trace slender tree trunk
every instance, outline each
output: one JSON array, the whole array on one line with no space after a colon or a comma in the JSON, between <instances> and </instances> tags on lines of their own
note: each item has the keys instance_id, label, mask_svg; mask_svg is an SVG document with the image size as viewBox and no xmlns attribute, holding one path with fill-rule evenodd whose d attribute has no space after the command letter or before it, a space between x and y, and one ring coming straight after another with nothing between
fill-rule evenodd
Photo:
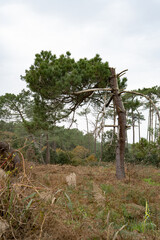
<instances>
[{"instance_id":1,"label":"slender tree trunk","mask_svg":"<svg viewBox=\"0 0 160 240\"><path fill-rule=\"evenodd\" d=\"M103 144L104 140L103 142L104 134L105 119L106 105L106 95L105 93L104 100L104 104L102 116L102 121L101 126L102 124L101 133L101 148L100 159L102 162L103 152Z\"/></svg>"},{"instance_id":2,"label":"slender tree trunk","mask_svg":"<svg viewBox=\"0 0 160 240\"><path fill-rule=\"evenodd\" d=\"M126 130L126 138L127 150L129 145L128 142L128 132ZM128 112L126 110L126 120L128 117Z\"/></svg>"},{"instance_id":3,"label":"slender tree trunk","mask_svg":"<svg viewBox=\"0 0 160 240\"><path fill-rule=\"evenodd\" d=\"M89 132L89 126L87 114L85 114L86 121L87 131L87 135Z\"/></svg>"},{"instance_id":4,"label":"slender tree trunk","mask_svg":"<svg viewBox=\"0 0 160 240\"><path fill-rule=\"evenodd\" d=\"M113 102L114 108L114 113L113 126L114 124L113 131L113 135L115 135L115 131L116 127L115 128L116 122L116 111L115 104Z\"/></svg>"},{"instance_id":5,"label":"slender tree trunk","mask_svg":"<svg viewBox=\"0 0 160 240\"><path fill-rule=\"evenodd\" d=\"M134 115L133 106L132 109L132 126L133 140L133 147L134 149L135 139L135 124ZM132 95L132 103L133 105L134 98Z\"/></svg>"},{"instance_id":6,"label":"slender tree trunk","mask_svg":"<svg viewBox=\"0 0 160 240\"><path fill-rule=\"evenodd\" d=\"M141 93L133 91L121 91L120 94L125 93L130 93L138 95L144 97L148 100L149 100L150 104L152 104L153 107L156 112L156 113L158 117L159 126L159 130L160 130L160 114L159 109L158 109L153 101L150 96L145 95ZM147 141L148 139L148 133L149 127L147 130ZM159 135L158 135L160 138L160 131L159 131Z\"/></svg>"},{"instance_id":7,"label":"slender tree trunk","mask_svg":"<svg viewBox=\"0 0 160 240\"><path fill-rule=\"evenodd\" d=\"M151 140L151 104L150 102L149 115L149 143Z\"/></svg>"},{"instance_id":8,"label":"slender tree trunk","mask_svg":"<svg viewBox=\"0 0 160 240\"><path fill-rule=\"evenodd\" d=\"M56 142L54 140L53 143L52 147L55 152L56 150Z\"/></svg>"},{"instance_id":9,"label":"slender tree trunk","mask_svg":"<svg viewBox=\"0 0 160 240\"><path fill-rule=\"evenodd\" d=\"M141 131L140 126L141 128L140 123L140 114L138 117L138 127L139 137L139 141L140 143L141 135Z\"/></svg>"},{"instance_id":10,"label":"slender tree trunk","mask_svg":"<svg viewBox=\"0 0 160 240\"><path fill-rule=\"evenodd\" d=\"M96 120L94 134L94 152L96 156L97 146L97 142L98 128L98 124L100 112L97 114Z\"/></svg>"},{"instance_id":11,"label":"slender tree trunk","mask_svg":"<svg viewBox=\"0 0 160 240\"><path fill-rule=\"evenodd\" d=\"M46 147L47 145L46 152L46 164L49 164L50 162L50 150L49 137L48 132L46 135Z\"/></svg>"},{"instance_id":12,"label":"slender tree trunk","mask_svg":"<svg viewBox=\"0 0 160 240\"><path fill-rule=\"evenodd\" d=\"M96 156L97 141L97 137L95 132L94 145L94 152Z\"/></svg>"},{"instance_id":13,"label":"slender tree trunk","mask_svg":"<svg viewBox=\"0 0 160 240\"><path fill-rule=\"evenodd\" d=\"M114 111L113 114L113 129L112 133L111 144L112 144L116 131L115 132L116 126L115 128L116 122L116 110L114 102L113 105L114 110L112 111Z\"/></svg>"},{"instance_id":14,"label":"slender tree trunk","mask_svg":"<svg viewBox=\"0 0 160 240\"><path fill-rule=\"evenodd\" d=\"M135 144L135 123L133 119L133 144Z\"/></svg>"},{"instance_id":15,"label":"slender tree trunk","mask_svg":"<svg viewBox=\"0 0 160 240\"><path fill-rule=\"evenodd\" d=\"M153 134L154 128L154 110L152 105L152 142L154 138L154 132Z\"/></svg>"},{"instance_id":16,"label":"slender tree trunk","mask_svg":"<svg viewBox=\"0 0 160 240\"><path fill-rule=\"evenodd\" d=\"M133 114L132 117L132 123L133 137L133 144L135 144L135 124Z\"/></svg>"},{"instance_id":17,"label":"slender tree trunk","mask_svg":"<svg viewBox=\"0 0 160 240\"><path fill-rule=\"evenodd\" d=\"M158 117L158 124L159 122L158 127L158 138L160 138L160 119Z\"/></svg>"},{"instance_id":18,"label":"slender tree trunk","mask_svg":"<svg viewBox=\"0 0 160 240\"><path fill-rule=\"evenodd\" d=\"M151 123L150 127L151 133L151 140L153 143L153 107L151 105Z\"/></svg>"},{"instance_id":19,"label":"slender tree trunk","mask_svg":"<svg viewBox=\"0 0 160 240\"><path fill-rule=\"evenodd\" d=\"M149 135L149 127L150 125L149 120L150 118L148 114L148 121L147 134L147 141L149 142L150 141L149 138L150 138Z\"/></svg>"},{"instance_id":20,"label":"slender tree trunk","mask_svg":"<svg viewBox=\"0 0 160 240\"><path fill-rule=\"evenodd\" d=\"M156 142L156 139L158 136L157 121L157 115L155 115L155 125L154 138L154 142Z\"/></svg>"},{"instance_id":21,"label":"slender tree trunk","mask_svg":"<svg viewBox=\"0 0 160 240\"><path fill-rule=\"evenodd\" d=\"M129 145L128 142L128 135L126 130L126 144L127 150Z\"/></svg>"},{"instance_id":22,"label":"slender tree trunk","mask_svg":"<svg viewBox=\"0 0 160 240\"><path fill-rule=\"evenodd\" d=\"M125 151L126 125L126 114L121 97L120 96L118 86L116 73L114 68L110 68L111 74L110 81L110 85L112 89L113 94L114 94L113 98L113 102L114 102L116 108L116 112L118 116L119 134L118 138L118 142L116 152L116 175L118 179L124 179L125 177L124 158Z\"/></svg>"},{"instance_id":23,"label":"slender tree trunk","mask_svg":"<svg viewBox=\"0 0 160 240\"><path fill-rule=\"evenodd\" d=\"M42 153L42 151L40 149L39 145L36 141L35 136L32 134L31 136L33 140L34 144L35 147L40 155L40 159L41 163L45 164L43 163L45 163L44 160Z\"/></svg>"},{"instance_id":24,"label":"slender tree trunk","mask_svg":"<svg viewBox=\"0 0 160 240\"><path fill-rule=\"evenodd\" d=\"M94 134L94 152L96 156L97 146L97 129L98 119L96 119L95 129Z\"/></svg>"},{"instance_id":25,"label":"slender tree trunk","mask_svg":"<svg viewBox=\"0 0 160 240\"><path fill-rule=\"evenodd\" d=\"M103 151L103 133L101 133L101 143L100 147L101 145L100 150L100 163L102 161Z\"/></svg>"},{"instance_id":26,"label":"slender tree trunk","mask_svg":"<svg viewBox=\"0 0 160 240\"><path fill-rule=\"evenodd\" d=\"M88 148L91 152L91 145L89 131L89 124L88 120L87 113L85 115L86 120L87 132L88 144Z\"/></svg>"}]
</instances>

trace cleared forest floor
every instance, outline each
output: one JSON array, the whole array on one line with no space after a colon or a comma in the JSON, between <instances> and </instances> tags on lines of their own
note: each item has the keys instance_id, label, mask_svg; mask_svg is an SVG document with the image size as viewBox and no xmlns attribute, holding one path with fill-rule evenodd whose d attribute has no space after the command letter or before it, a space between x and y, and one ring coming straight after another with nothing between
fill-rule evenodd
<instances>
[{"instance_id":1,"label":"cleared forest floor","mask_svg":"<svg viewBox=\"0 0 160 240\"><path fill-rule=\"evenodd\" d=\"M115 167L112 163L104 166L78 166L76 167L68 165L38 165L26 162L24 170L15 174L10 173L5 180L1 181L0 196L0 214L2 221L6 220L7 227L0 239L45 240L60 239L64 240L71 239L76 240L124 239L128 240L132 239L137 240L145 239L150 240L154 239L156 240L160 239L160 170L152 167L128 165L126 169L126 179L123 181L117 181L115 175ZM66 179L71 173L75 173L76 177L67 181Z\"/></svg>"}]
</instances>

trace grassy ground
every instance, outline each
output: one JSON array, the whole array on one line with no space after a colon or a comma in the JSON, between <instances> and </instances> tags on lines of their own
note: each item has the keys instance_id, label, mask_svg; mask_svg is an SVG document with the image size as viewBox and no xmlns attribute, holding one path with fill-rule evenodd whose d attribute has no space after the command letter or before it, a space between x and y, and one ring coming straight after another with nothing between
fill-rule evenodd
<instances>
[{"instance_id":1,"label":"grassy ground","mask_svg":"<svg viewBox=\"0 0 160 240\"><path fill-rule=\"evenodd\" d=\"M160 170L152 167L140 166L127 166L126 171L126 179L123 181L117 181L115 175L115 167L112 163L105 166L79 166L77 167L66 165L61 166L57 165L38 165L26 163L25 169L14 176L12 172L7 178L7 180L1 181L0 196L0 215L2 221L6 220L8 224L8 228L2 236L1 239L45 240L59 239L87 240L114 239L138 240L145 239L150 240L154 239L156 240L160 239ZM74 172L76 175L76 181L73 186L69 186L66 181L66 176Z\"/></svg>"}]
</instances>

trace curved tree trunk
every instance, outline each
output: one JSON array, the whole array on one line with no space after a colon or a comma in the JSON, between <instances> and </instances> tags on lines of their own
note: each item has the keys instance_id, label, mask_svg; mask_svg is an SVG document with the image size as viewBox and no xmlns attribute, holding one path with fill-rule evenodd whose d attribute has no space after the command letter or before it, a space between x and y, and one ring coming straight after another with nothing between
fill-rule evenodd
<instances>
[{"instance_id":1,"label":"curved tree trunk","mask_svg":"<svg viewBox=\"0 0 160 240\"><path fill-rule=\"evenodd\" d=\"M112 89L113 95L113 101L116 108L116 112L118 116L119 133L117 146L116 153L116 175L118 179L122 179L125 178L124 158L125 151L125 147L126 129L126 114L121 97L120 96L118 86L116 73L114 68L110 68L111 74L110 81L110 85Z\"/></svg>"}]
</instances>

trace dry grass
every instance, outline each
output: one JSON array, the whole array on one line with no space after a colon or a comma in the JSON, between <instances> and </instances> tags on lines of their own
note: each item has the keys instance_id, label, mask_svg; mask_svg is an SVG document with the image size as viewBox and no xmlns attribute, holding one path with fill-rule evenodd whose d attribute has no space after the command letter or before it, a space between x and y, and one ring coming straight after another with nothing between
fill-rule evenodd
<instances>
[{"instance_id":1,"label":"dry grass","mask_svg":"<svg viewBox=\"0 0 160 240\"><path fill-rule=\"evenodd\" d=\"M109 240L118 239L135 240L146 239L150 240L154 239L156 240L160 239L160 170L152 167L138 166L127 168L127 178L123 181L117 181L115 177L115 168L113 164L98 167L82 166L77 167L66 165L61 166L57 165L37 165L26 162L22 170L15 177L11 173L8 177L5 184L2 185L0 191L0 217L8 223L9 227L0 239L7 240L11 239L40 240L68 239L81 240L98 240L102 239ZM76 184L68 185L65 178L74 172L76 176ZM144 226L146 201L149 206L149 217Z\"/></svg>"}]
</instances>

